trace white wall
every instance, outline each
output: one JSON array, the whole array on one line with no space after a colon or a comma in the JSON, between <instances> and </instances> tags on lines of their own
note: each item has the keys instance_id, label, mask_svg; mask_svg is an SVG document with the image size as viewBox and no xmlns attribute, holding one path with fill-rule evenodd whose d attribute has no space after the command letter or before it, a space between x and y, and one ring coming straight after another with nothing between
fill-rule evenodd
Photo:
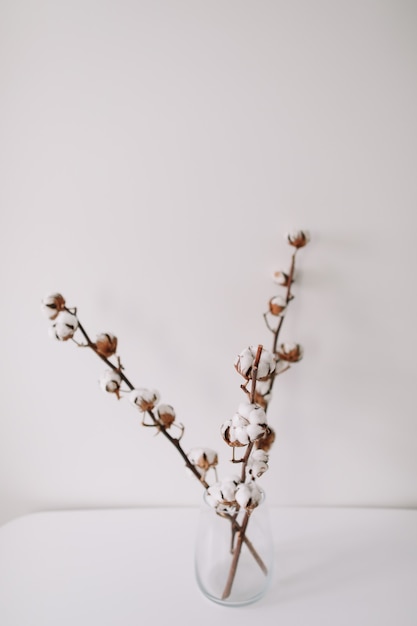
<instances>
[{"instance_id":1,"label":"white wall","mask_svg":"<svg viewBox=\"0 0 417 626\"><path fill-rule=\"evenodd\" d=\"M301 342L306 358L281 378L268 415L279 435L264 483L271 504L300 505L356 505L414 507L417 503L415 356L417 350L415 272L416 264L416 3L405 0L370 1L167 0L109 1L3 0L1 7L1 203L2 329L0 473L0 522L31 511L56 508L200 503L200 488L162 437L142 427L135 409L101 392L97 382L103 366L93 353L50 340L38 303L50 290L61 290L93 337L100 331L116 332L126 373L136 385L158 387L163 401L173 404L186 428L184 446L205 445L219 450L222 472L230 472L229 451L219 435L220 424L234 412L242 396L232 361L247 344L271 341L262 317L268 298L278 291L271 280L271 271L288 267L290 250L282 238L289 227L309 228L313 241L301 254L294 299L281 338Z\"/></svg>"}]
</instances>

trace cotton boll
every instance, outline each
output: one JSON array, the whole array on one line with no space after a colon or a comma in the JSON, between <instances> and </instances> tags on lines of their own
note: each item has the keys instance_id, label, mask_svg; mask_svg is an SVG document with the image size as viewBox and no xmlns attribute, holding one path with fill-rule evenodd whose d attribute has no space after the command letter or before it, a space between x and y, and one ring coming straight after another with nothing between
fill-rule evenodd
<instances>
[{"instance_id":1,"label":"cotton boll","mask_svg":"<svg viewBox=\"0 0 417 626\"><path fill-rule=\"evenodd\" d=\"M282 286L287 287L289 284L289 275L282 271L275 271L272 277L274 282L279 285Z\"/></svg>"},{"instance_id":2,"label":"cotton boll","mask_svg":"<svg viewBox=\"0 0 417 626\"><path fill-rule=\"evenodd\" d=\"M255 480L255 478L260 478L266 470L267 472L268 467L267 463L261 462L255 462L248 466L248 475L252 476Z\"/></svg>"},{"instance_id":3,"label":"cotton boll","mask_svg":"<svg viewBox=\"0 0 417 626\"><path fill-rule=\"evenodd\" d=\"M253 451L248 461L247 468L247 472L249 476L253 479L258 478L268 469L268 454L262 450L258 449Z\"/></svg>"},{"instance_id":4,"label":"cotton boll","mask_svg":"<svg viewBox=\"0 0 417 626\"><path fill-rule=\"evenodd\" d=\"M258 346L252 345L241 352L238 356L235 362L235 369L245 378L249 380L252 376L253 368L256 361L258 350ZM262 348L257 368L257 378L261 380L269 377L274 372L276 363L274 355L269 351Z\"/></svg>"},{"instance_id":5,"label":"cotton boll","mask_svg":"<svg viewBox=\"0 0 417 626\"><path fill-rule=\"evenodd\" d=\"M249 418L248 418L250 423L253 424L263 425L266 426L267 422L267 417L265 412L263 408L257 405L255 405L253 409L250 411Z\"/></svg>"},{"instance_id":6,"label":"cotton boll","mask_svg":"<svg viewBox=\"0 0 417 626\"><path fill-rule=\"evenodd\" d=\"M226 500L224 495L222 491L222 485L220 480L212 485L207 489L206 496L206 500L211 506L215 507L219 504L223 504L226 502L230 502L234 501L234 492L231 500Z\"/></svg>"},{"instance_id":7,"label":"cotton boll","mask_svg":"<svg viewBox=\"0 0 417 626\"><path fill-rule=\"evenodd\" d=\"M242 446L247 445L249 442L250 438L247 430L247 426L245 427L238 427L234 429L234 435L235 441L236 441Z\"/></svg>"},{"instance_id":8,"label":"cotton boll","mask_svg":"<svg viewBox=\"0 0 417 626\"><path fill-rule=\"evenodd\" d=\"M100 379L100 385L103 390L110 393L115 393L119 398L119 392L122 380L122 379L119 373L110 369L105 371Z\"/></svg>"},{"instance_id":9,"label":"cotton boll","mask_svg":"<svg viewBox=\"0 0 417 626\"><path fill-rule=\"evenodd\" d=\"M207 471L209 468L214 467L218 464L218 456L216 452L210 449L206 448L194 448L189 451L188 455L187 455L191 463L203 471Z\"/></svg>"},{"instance_id":10,"label":"cotton boll","mask_svg":"<svg viewBox=\"0 0 417 626\"><path fill-rule=\"evenodd\" d=\"M300 248L305 246L310 240L310 236L307 231L299 230L294 230L286 234L288 235L286 237L289 243L296 248Z\"/></svg>"},{"instance_id":11,"label":"cotton boll","mask_svg":"<svg viewBox=\"0 0 417 626\"><path fill-rule=\"evenodd\" d=\"M210 467L217 465L218 461L218 456L217 452L208 448L204 448L203 451L203 458L205 458Z\"/></svg>"},{"instance_id":12,"label":"cotton boll","mask_svg":"<svg viewBox=\"0 0 417 626\"><path fill-rule=\"evenodd\" d=\"M221 481L220 488L222 496L222 502L230 503L235 501L235 495L237 483L236 480L230 479L225 479Z\"/></svg>"},{"instance_id":13,"label":"cotton boll","mask_svg":"<svg viewBox=\"0 0 417 626\"><path fill-rule=\"evenodd\" d=\"M64 311L60 311L56 319L56 324L66 325L67 326L75 331L78 327L78 320L75 314L65 310Z\"/></svg>"},{"instance_id":14,"label":"cotton boll","mask_svg":"<svg viewBox=\"0 0 417 626\"><path fill-rule=\"evenodd\" d=\"M52 334L57 340L62 341L67 341L67 340L72 338L74 334L74 330L64 325L58 324L57 324L53 326L51 335Z\"/></svg>"},{"instance_id":15,"label":"cotton boll","mask_svg":"<svg viewBox=\"0 0 417 626\"><path fill-rule=\"evenodd\" d=\"M59 312L52 327L52 336L61 341L65 341L72 338L76 331L78 327L78 320L75 314L71 313L65 310Z\"/></svg>"},{"instance_id":16,"label":"cotton boll","mask_svg":"<svg viewBox=\"0 0 417 626\"><path fill-rule=\"evenodd\" d=\"M236 511L236 504L235 502L231 504L228 504L218 503L216 507L216 511L219 515L223 516L227 516L229 517L235 515Z\"/></svg>"},{"instance_id":17,"label":"cotton boll","mask_svg":"<svg viewBox=\"0 0 417 626\"><path fill-rule=\"evenodd\" d=\"M237 502L241 507L246 509L251 510L257 507L262 499L262 492L257 485L253 482L249 483L242 483L237 487L235 497Z\"/></svg>"},{"instance_id":18,"label":"cotton boll","mask_svg":"<svg viewBox=\"0 0 417 626\"><path fill-rule=\"evenodd\" d=\"M274 355L270 351L263 349L261 355L260 360L258 366L258 372L257 376L260 380L268 378L275 370L276 365L276 361Z\"/></svg>"},{"instance_id":19,"label":"cotton boll","mask_svg":"<svg viewBox=\"0 0 417 626\"><path fill-rule=\"evenodd\" d=\"M160 421L164 427L168 428L172 425L175 420L176 415L174 409L171 405L165 404L160 404L157 409L158 416Z\"/></svg>"},{"instance_id":20,"label":"cotton boll","mask_svg":"<svg viewBox=\"0 0 417 626\"><path fill-rule=\"evenodd\" d=\"M241 402L238 407L237 412L237 414L235 414L248 421L251 410L255 407L255 404L248 402Z\"/></svg>"},{"instance_id":21,"label":"cotton boll","mask_svg":"<svg viewBox=\"0 0 417 626\"><path fill-rule=\"evenodd\" d=\"M271 384L270 385L270 380L262 381L257 380L256 383L256 392L261 395L263 396L268 394L270 390Z\"/></svg>"},{"instance_id":22,"label":"cotton boll","mask_svg":"<svg viewBox=\"0 0 417 626\"><path fill-rule=\"evenodd\" d=\"M206 495L206 501L211 507L216 508L220 502L220 492L218 487L216 483L207 490Z\"/></svg>"},{"instance_id":23,"label":"cotton boll","mask_svg":"<svg viewBox=\"0 0 417 626\"><path fill-rule=\"evenodd\" d=\"M237 414L240 418L240 419L245 421L247 426L248 423L255 424L267 424L267 417L264 409L260 406L256 404L252 403L246 403L244 402L239 405Z\"/></svg>"},{"instance_id":24,"label":"cotton boll","mask_svg":"<svg viewBox=\"0 0 417 626\"><path fill-rule=\"evenodd\" d=\"M261 449L257 449L252 452L251 456L250 461L263 462L267 463L269 459L269 456L266 451L265 451Z\"/></svg>"},{"instance_id":25,"label":"cotton boll","mask_svg":"<svg viewBox=\"0 0 417 626\"><path fill-rule=\"evenodd\" d=\"M251 442L255 441L263 436L265 432L265 426L256 424L249 424L246 429L246 434L249 439Z\"/></svg>"},{"instance_id":26,"label":"cotton boll","mask_svg":"<svg viewBox=\"0 0 417 626\"><path fill-rule=\"evenodd\" d=\"M285 299L281 296L273 296L269 301L269 310L272 315L277 316L282 316L283 313L286 307L286 303Z\"/></svg>"},{"instance_id":27,"label":"cotton boll","mask_svg":"<svg viewBox=\"0 0 417 626\"><path fill-rule=\"evenodd\" d=\"M42 300L41 305L41 310L49 319L53 320L57 317L59 312L64 310L65 306L65 300L63 296L59 293L55 293L47 296Z\"/></svg>"},{"instance_id":28,"label":"cotton boll","mask_svg":"<svg viewBox=\"0 0 417 626\"><path fill-rule=\"evenodd\" d=\"M211 506L217 507L219 504L224 505L233 505L235 502L235 494L237 486L240 482L240 478L237 476L232 476L216 482L207 489L206 495L206 499Z\"/></svg>"},{"instance_id":29,"label":"cotton boll","mask_svg":"<svg viewBox=\"0 0 417 626\"><path fill-rule=\"evenodd\" d=\"M128 397L130 402L135 405L143 412L154 409L159 400L159 392L155 390L144 389L135 389L130 392Z\"/></svg>"},{"instance_id":30,"label":"cotton boll","mask_svg":"<svg viewBox=\"0 0 417 626\"><path fill-rule=\"evenodd\" d=\"M249 378L252 369L254 358L253 352L250 347L242 351L238 356L235 362L235 366L238 372L245 378Z\"/></svg>"},{"instance_id":31,"label":"cotton boll","mask_svg":"<svg viewBox=\"0 0 417 626\"><path fill-rule=\"evenodd\" d=\"M303 354L303 350L300 344L294 343L284 343L279 346L278 353L279 358L284 361L291 362L296 362L302 359Z\"/></svg>"},{"instance_id":32,"label":"cotton boll","mask_svg":"<svg viewBox=\"0 0 417 626\"><path fill-rule=\"evenodd\" d=\"M116 352L117 348L117 337L110 333L102 333L97 336L95 346L98 353L106 358L111 357Z\"/></svg>"},{"instance_id":33,"label":"cotton boll","mask_svg":"<svg viewBox=\"0 0 417 626\"><path fill-rule=\"evenodd\" d=\"M246 445L250 442L246 431L246 426L248 422L239 416L240 415L235 414L232 419L226 420L223 424L221 428L221 433L226 443L230 446L234 447L238 447Z\"/></svg>"},{"instance_id":34,"label":"cotton boll","mask_svg":"<svg viewBox=\"0 0 417 626\"><path fill-rule=\"evenodd\" d=\"M276 436L274 431L269 425L266 429L265 434L261 438L256 441L257 450L261 450L267 453L271 448L275 440Z\"/></svg>"},{"instance_id":35,"label":"cotton boll","mask_svg":"<svg viewBox=\"0 0 417 626\"><path fill-rule=\"evenodd\" d=\"M239 405L238 410L231 419L226 421L222 426L221 432L225 441L231 446L246 446L250 441L254 441L264 435L267 427L267 423L266 414L264 410L261 406L251 403L244 402Z\"/></svg>"}]
</instances>

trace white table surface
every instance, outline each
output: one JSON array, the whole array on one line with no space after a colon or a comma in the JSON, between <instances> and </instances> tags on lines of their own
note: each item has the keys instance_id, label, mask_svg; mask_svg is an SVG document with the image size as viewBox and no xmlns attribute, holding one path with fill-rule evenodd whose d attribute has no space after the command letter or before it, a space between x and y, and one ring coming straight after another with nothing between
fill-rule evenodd
<instances>
[{"instance_id":1,"label":"white table surface","mask_svg":"<svg viewBox=\"0 0 417 626\"><path fill-rule=\"evenodd\" d=\"M196 586L193 567L193 543L198 515L198 508L145 508L139 509L93 510L37 513L14 520L0 528L0 626L138 626L142 624L223 625L275 624L279 626L417 626L417 510L273 508L271 514L275 540L275 572L271 588L265 597L255 604L238 608L221 607L205 598Z\"/></svg>"}]
</instances>

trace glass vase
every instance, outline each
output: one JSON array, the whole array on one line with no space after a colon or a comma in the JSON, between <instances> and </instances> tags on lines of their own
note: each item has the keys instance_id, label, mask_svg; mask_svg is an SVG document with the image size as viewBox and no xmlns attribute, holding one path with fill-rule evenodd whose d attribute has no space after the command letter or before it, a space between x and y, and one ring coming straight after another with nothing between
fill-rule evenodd
<instances>
[{"instance_id":1,"label":"glass vase","mask_svg":"<svg viewBox=\"0 0 417 626\"><path fill-rule=\"evenodd\" d=\"M196 536L195 553L195 568L196 578L200 589L207 598L222 605L239 606L250 604L260 599L266 592L271 581L274 555L273 542L268 509L264 494L261 502L251 513L241 509L237 514L225 513L220 514L204 500L200 513Z\"/></svg>"}]
</instances>

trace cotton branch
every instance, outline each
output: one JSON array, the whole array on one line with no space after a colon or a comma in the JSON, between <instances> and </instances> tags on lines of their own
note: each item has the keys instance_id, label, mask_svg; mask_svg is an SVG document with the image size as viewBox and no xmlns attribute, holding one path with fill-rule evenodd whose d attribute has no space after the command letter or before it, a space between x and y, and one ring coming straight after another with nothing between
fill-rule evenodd
<instances>
[{"instance_id":1,"label":"cotton branch","mask_svg":"<svg viewBox=\"0 0 417 626\"><path fill-rule=\"evenodd\" d=\"M266 414L271 393L276 377L302 358L302 347L298 344L278 344L286 309L293 298L292 287L294 280L296 253L310 241L305 231L296 231L287 236L288 243L294 247L289 272L274 272L275 281L286 289L284 298L278 295L269 299L269 312L264 314L265 324L273 336L271 351L265 350L262 345L251 346L239 355L234 367L247 380L241 387L248 397L248 402L241 404L234 416L222 424L222 434L225 441L233 450L233 462L235 447L245 447L245 454L238 462L242 463L241 475L227 485L230 501L225 500L223 482L217 480L213 486L206 481L206 472L217 465L217 454L207 449L194 448L188 455L181 444L184 426L175 422L175 410L169 405L159 404L159 394L155 390L137 389L128 378L117 354L117 338L110 333L101 333L94 343L78 319L76 309L68 308L62 295L58 293L47 296L42 303L43 310L52 322L50 333L60 341L73 340L78 346L91 349L109 368L99 382L105 391L114 393L119 400L122 392L129 392L129 399L142 413L144 426L156 428L177 450L187 467L207 491L207 496L219 514L228 519L231 525L233 555L222 599L226 599L231 593L243 544L245 544L263 572L267 573L266 566L252 544L246 536L246 532L251 513L261 503L262 493L255 482L267 468L268 451L275 437L274 432L267 424ZM279 318L276 327L272 327L268 319L268 314ZM175 426L181 431L177 437L169 430ZM77 331L83 336L83 343L73 337ZM236 516L243 511L243 519L239 524ZM120 389L123 382L127 389ZM283 368L281 362L286 364Z\"/></svg>"}]
</instances>

